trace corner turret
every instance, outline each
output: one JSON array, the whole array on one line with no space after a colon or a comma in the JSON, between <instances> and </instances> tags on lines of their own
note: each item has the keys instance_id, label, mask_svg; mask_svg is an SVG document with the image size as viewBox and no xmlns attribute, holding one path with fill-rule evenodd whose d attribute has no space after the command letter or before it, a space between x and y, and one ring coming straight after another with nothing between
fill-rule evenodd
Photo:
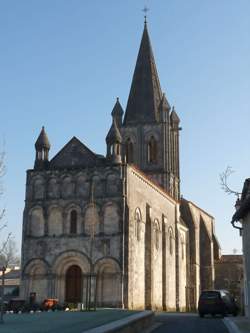
<instances>
[{"instance_id":1,"label":"corner turret","mask_svg":"<svg viewBox=\"0 0 250 333\"><path fill-rule=\"evenodd\" d=\"M115 118L117 126L120 128L121 128L122 124L122 120L123 114L124 112L122 107L119 101L119 99L117 96L117 100L111 113L112 117Z\"/></svg>"},{"instance_id":2,"label":"corner turret","mask_svg":"<svg viewBox=\"0 0 250 333\"><path fill-rule=\"evenodd\" d=\"M180 119L177 114L173 105L172 109L171 116L170 114L171 123L174 128L179 128Z\"/></svg>"},{"instance_id":3,"label":"corner turret","mask_svg":"<svg viewBox=\"0 0 250 333\"><path fill-rule=\"evenodd\" d=\"M43 169L47 167L49 159L50 142L49 141L47 135L43 126L41 131L36 142L35 141L36 156L34 168L37 169Z\"/></svg>"},{"instance_id":4,"label":"corner turret","mask_svg":"<svg viewBox=\"0 0 250 333\"><path fill-rule=\"evenodd\" d=\"M113 119L111 127L106 137L107 151L107 159L111 161L112 163L116 164L120 164L121 162L121 148L122 138L118 127L116 118L112 110L112 115Z\"/></svg>"}]
</instances>

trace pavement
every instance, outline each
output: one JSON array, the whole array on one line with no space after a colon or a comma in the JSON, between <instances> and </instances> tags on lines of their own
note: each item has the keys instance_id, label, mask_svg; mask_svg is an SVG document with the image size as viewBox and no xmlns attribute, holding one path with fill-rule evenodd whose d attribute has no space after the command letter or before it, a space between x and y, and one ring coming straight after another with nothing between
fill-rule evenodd
<instances>
[{"instance_id":1,"label":"pavement","mask_svg":"<svg viewBox=\"0 0 250 333\"><path fill-rule=\"evenodd\" d=\"M242 316L238 316L236 317L228 317L224 318L224 322L228 329L230 333L250 333L250 319Z\"/></svg>"},{"instance_id":2,"label":"pavement","mask_svg":"<svg viewBox=\"0 0 250 333\"><path fill-rule=\"evenodd\" d=\"M155 320L152 326L147 329L142 333L250 333L250 320L245 317L240 316L236 317L229 316L224 318L217 316L214 318L210 316L206 316L205 318L201 318L195 313L162 313L160 312L155 314Z\"/></svg>"},{"instance_id":3,"label":"pavement","mask_svg":"<svg viewBox=\"0 0 250 333\"><path fill-rule=\"evenodd\" d=\"M139 314L139 311L130 311L118 309L101 309L94 312L48 312L29 314L9 314L4 317L5 323L0 326L0 333L76 333L82 333L92 328L97 327L123 319L126 321L130 315ZM208 316L201 318L195 313L175 313L157 312L152 326L142 332L145 333L250 333L250 320L243 316L233 317L229 316L224 318L217 316L215 318Z\"/></svg>"},{"instance_id":4,"label":"pavement","mask_svg":"<svg viewBox=\"0 0 250 333\"><path fill-rule=\"evenodd\" d=\"M130 311L119 309L100 309L100 310L89 312L66 312L62 311L54 312L45 312L30 314L31 313L19 314L6 314L4 317L4 324L0 324L0 333L81 333L92 328L107 324L108 323L125 318L131 315L140 312L138 311Z\"/></svg>"}]
</instances>

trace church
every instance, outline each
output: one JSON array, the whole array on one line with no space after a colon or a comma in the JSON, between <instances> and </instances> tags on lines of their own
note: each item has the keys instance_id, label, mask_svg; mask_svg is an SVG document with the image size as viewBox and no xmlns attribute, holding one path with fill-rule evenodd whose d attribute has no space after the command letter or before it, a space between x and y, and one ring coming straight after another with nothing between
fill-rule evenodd
<instances>
[{"instance_id":1,"label":"church","mask_svg":"<svg viewBox=\"0 0 250 333\"><path fill-rule=\"evenodd\" d=\"M93 152L74 136L53 158L49 159L50 142L43 127L35 144L36 151L34 168L27 171L25 205L23 217L21 291L21 297L28 300L32 294L38 304L47 298L56 298L61 303L84 303L93 302L99 307L121 307L131 309L150 309L170 311L186 311L196 308L200 290L213 288L214 280L214 260L220 256L220 248L214 230L214 218L191 201L181 196L180 187L179 146L180 119L175 109L171 107L166 96L162 91L151 44L147 24L145 20L142 37L125 113L118 98L112 110L112 123L106 137L106 156Z\"/></svg>"}]
</instances>

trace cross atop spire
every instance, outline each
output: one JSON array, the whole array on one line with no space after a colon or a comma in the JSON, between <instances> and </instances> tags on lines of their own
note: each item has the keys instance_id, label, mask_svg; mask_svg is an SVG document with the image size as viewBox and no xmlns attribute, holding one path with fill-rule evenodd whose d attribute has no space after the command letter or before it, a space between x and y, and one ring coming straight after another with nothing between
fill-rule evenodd
<instances>
[{"instance_id":1,"label":"cross atop spire","mask_svg":"<svg viewBox=\"0 0 250 333\"><path fill-rule=\"evenodd\" d=\"M147 13L149 10L150 9L146 6L143 6L145 7L141 10L143 11L145 15L144 16L144 23L146 26L147 22Z\"/></svg>"}]
</instances>

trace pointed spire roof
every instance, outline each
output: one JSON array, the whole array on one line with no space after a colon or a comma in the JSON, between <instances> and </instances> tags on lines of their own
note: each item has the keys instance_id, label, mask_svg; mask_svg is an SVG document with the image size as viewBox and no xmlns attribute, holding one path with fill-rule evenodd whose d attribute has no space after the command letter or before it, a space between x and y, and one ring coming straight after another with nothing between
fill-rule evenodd
<instances>
[{"instance_id":1,"label":"pointed spire roof","mask_svg":"<svg viewBox=\"0 0 250 333\"><path fill-rule=\"evenodd\" d=\"M117 99L113 109L111 113L111 114L113 117L116 116L114 117L118 116L122 116L124 112L122 107L119 101L119 100L118 96Z\"/></svg>"},{"instance_id":2,"label":"pointed spire roof","mask_svg":"<svg viewBox=\"0 0 250 333\"><path fill-rule=\"evenodd\" d=\"M158 111L159 104L162 98L162 94L152 49L147 27L147 21L144 24L144 29L142 37L133 78L129 96L124 121L125 126L130 123L137 123L154 122L158 120Z\"/></svg>"},{"instance_id":3,"label":"pointed spire roof","mask_svg":"<svg viewBox=\"0 0 250 333\"><path fill-rule=\"evenodd\" d=\"M160 104L160 108L163 110L171 110L171 107L166 97L165 92L164 94L163 92L162 97Z\"/></svg>"},{"instance_id":4,"label":"pointed spire roof","mask_svg":"<svg viewBox=\"0 0 250 333\"><path fill-rule=\"evenodd\" d=\"M35 148L38 149L45 148L49 150L50 148L50 142L49 142L47 134L46 134L44 126L43 126L41 131L36 142L35 143Z\"/></svg>"},{"instance_id":5,"label":"pointed spire roof","mask_svg":"<svg viewBox=\"0 0 250 333\"><path fill-rule=\"evenodd\" d=\"M170 117L171 121L174 123L179 123L180 121L180 119L177 114L173 105L172 111Z\"/></svg>"},{"instance_id":6,"label":"pointed spire roof","mask_svg":"<svg viewBox=\"0 0 250 333\"><path fill-rule=\"evenodd\" d=\"M121 143L122 142L122 138L119 130L117 125L115 117L113 117L113 122L109 131L106 137L106 143L110 143L111 144L117 142Z\"/></svg>"}]
</instances>

